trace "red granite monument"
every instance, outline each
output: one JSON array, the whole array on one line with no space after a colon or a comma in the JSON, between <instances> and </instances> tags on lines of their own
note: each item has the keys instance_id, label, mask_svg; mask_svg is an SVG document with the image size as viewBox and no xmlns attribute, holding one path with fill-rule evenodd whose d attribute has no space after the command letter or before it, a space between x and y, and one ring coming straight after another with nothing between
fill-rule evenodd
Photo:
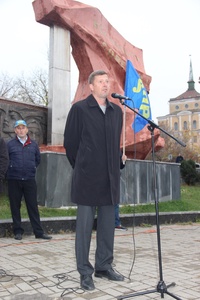
<instances>
[{"instance_id":1,"label":"red granite monument","mask_svg":"<svg viewBox=\"0 0 200 300\"><path fill-rule=\"evenodd\" d=\"M85 98L90 92L87 81L89 74L95 70L102 69L109 73L111 80L111 91L120 94L124 95L124 88L126 65L127 60L131 61L140 76L147 91L150 92L151 77L145 73L143 58L143 51L130 43L113 27L97 8L87 5L77 1L69 0L35 0L33 3L36 21L50 27L54 25L64 28L70 31L72 52L73 57L79 70L79 81L75 95L74 102ZM127 108L126 113L125 144L126 154L130 158L144 159L151 150L151 134L146 125L142 130L135 134L131 126L135 117L135 113ZM163 147L165 142L160 136L159 130L155 129L154 133L155 151ZM124 108L117 99L109 99Z\"/></svg>"}]
</instances>

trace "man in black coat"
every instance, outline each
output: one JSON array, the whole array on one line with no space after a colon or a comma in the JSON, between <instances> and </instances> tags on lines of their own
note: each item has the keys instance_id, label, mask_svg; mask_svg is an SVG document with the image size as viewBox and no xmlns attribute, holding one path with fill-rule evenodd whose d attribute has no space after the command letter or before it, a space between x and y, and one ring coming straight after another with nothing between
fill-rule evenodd
<instances>
[{"instance_id":1,"label":"man in black coat","mask_svg":"<svg viewBox=\"0 0 200 300\"><path fill-rule=\"evenodd\" d=\"M5 142L3 138L0 138L0 194L3 190L3 180L4 180L8 165L8 160L9 162L7 147Z\"/></svg>"},{"instance_id":2,"label":"man in black coat","mask_svg":"<svg viewBox=\"0 0 200 300\"><path fill-rule=\"evenodd\" d=\"M9 156L9 165L7 173L8 188L8 192L13 222L13 229L14 235L16 240L21 240L24 230L21 225L21 216L20 212L22 197L24 196L25 201L30 221L36 238L47 239L51 239L51 236L45 234L43 230L41 225L37 201L37 189L35 177L36 169L40 162L40 153L39 148L36 142L31 139L28 134L28 130L27 123L23 120L17 120L14 125L14 129L16 137L11 140L7 143L8 152Z\"/></svg>"},{"instance_id":3,"label":"man in black coat","mask_svg":"<svg viewBox=\"0 0 200 300\"><path fill-rule=\"evenodd\" d=\"M108 74L104 71L96 71L91 73L88 80L91 93L86 99L77 102L72 106L67 119L64 135L64 145L67 157L73 169L71 192L71 201L77 204L76 237L75 248L76 252L77 268L80 275L81 288L88 290L92 290L95 288L92 277L94 271L96 277L105 277L111 280L118 281L123 281L124 277L114 271L112 267L114 242L115 218L115 204L119 204L120 190L120 139L123 121L121 108L107 99L110 87ZM95 257L95 266L93 267L89 260L89 252L94 219L97 211L97 241Z\"/></svg>"}]
</instances>

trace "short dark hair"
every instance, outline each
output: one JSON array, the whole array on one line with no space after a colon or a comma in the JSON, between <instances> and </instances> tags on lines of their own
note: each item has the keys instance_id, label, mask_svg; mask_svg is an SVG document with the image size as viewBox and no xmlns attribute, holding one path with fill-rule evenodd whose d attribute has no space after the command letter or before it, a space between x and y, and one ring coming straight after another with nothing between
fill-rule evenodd
<instances>
[{"instance_id":1,"label":"short dark hair","mask_svg":"<svg viewBox=\"0 0 200 300\"><path fill-rule=\"evenodd\" d=\"M103 70L98 70L93 72L89 75L88 79L88 83L91 84L93 84L94 80L95 77L99 75L105 75L106 74L107 76L107 72Z\"/></svg>"}]
</instances>

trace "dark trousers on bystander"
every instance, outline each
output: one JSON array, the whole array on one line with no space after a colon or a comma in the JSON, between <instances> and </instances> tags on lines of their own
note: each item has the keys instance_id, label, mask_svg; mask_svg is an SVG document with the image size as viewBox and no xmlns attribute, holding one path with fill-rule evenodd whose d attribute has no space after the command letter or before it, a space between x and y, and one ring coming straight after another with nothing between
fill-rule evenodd
<instances>
[{"instance_id":1,"label":"dark trousers on bystander","mask_svg":"<svg viewBox=\"0 0 200 300\"><path fill-rule=\"evenodd\" d=\"M24 199L26 204L27 210L29 217L35 236L40 236L43 234L43 230L41 225L38 207L37 200L37 188L35 179L27 180L17 180L9 179L8 182L8 192L10 203L11 212L13 221L13 231L15 235L18 234L23 234L24 230L21 226L21 215L20 211L22 198L24 195Z\"/></svg>"}]
</instances>

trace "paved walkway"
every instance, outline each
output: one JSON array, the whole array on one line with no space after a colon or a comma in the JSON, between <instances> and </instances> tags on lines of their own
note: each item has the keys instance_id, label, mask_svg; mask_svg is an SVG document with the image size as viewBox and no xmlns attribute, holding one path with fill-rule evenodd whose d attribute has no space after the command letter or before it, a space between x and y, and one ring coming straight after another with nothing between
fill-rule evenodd
<instances>
[{"instance_id":1,"label":"paved walkway","mask_svg":"<svg viewBox=\"0 0 200 300\"><path fill-rule=\"evenodd\" d=\"M90 292L85 292L79 288L79 276L76 270L74 247L75 233L53 235L53 239L49 241L41 240L37 240L32 236L24 236L23 241L17 241L12 238L0 238L0 299L7 300L65 299L66 300L74 299L78 300L89 299L103 300L118 299L138 299L143 300L164 298L169 299L194 300L200 299L200 223L196 223L189 225L171 225L161 226L160 230L162 254L162 272L160 270L158 260L158 251L156 227L142 228L141 227L129 228L127 232L120 231L116 231L115 242L115 253L114 268L126 277L125 281L120 283L94 277L94 281L96 289ZM164 284L176 283L175 287L168 287L162 298L161 293L156 291L156 287L161 278L161 272L163 274ZM91 247L91 261L93 262L95 247L95 240L96 232L94 232ZM153 292L143 295L134 295L137 293L154 290Z\"/></svg>"}]
</instances>

